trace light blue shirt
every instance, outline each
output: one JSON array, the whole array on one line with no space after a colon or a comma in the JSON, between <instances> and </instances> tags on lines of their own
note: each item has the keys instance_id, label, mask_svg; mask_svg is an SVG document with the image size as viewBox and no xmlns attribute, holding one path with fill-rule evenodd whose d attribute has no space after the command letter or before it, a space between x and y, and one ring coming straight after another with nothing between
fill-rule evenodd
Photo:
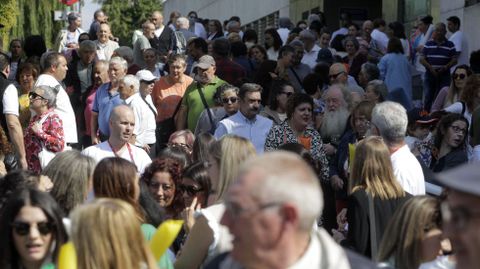
<instances>
[{"instance_id":1,"label":"light blue shirt","mask_svg":"<svg viewBox=\"0 0 480 269\"><path fill-rule=\"evenodd\" d=\"M382 57L378 65L380 72L380 77L385 83L390 93L397 88L401 88L410 101L412 100L412 84L411 65L403 54L399 53L388 53Z\"/></svg>"},{"instance_id":2,"label":"light blue shirt","mask_svg":"<svg viewBox=\"0 0 480 269\"><path fill-rule=\"evenodd\" d=\"M110 114L114 107L119 106L117 105L123 104L123 100L120 97L118 92L116 92L112 95L109 91L111 84L109 83L105 83L100 86L96 92L95 97L92 108L92 111L98 113L98 124L99 130L103 135L110 136L109 122Z\"/></svg>"},{"instance_id":3,"label":"light blue shirt","mask_svg":"<svg viewBox=\"0 0 480 269\"><path fill-rule=\"evenodd\" d=\"M264 147L267 136L273 123L272 121L262 116L258 115L253 120L247 119L239 110L237 113L219 122L219 124L216 130L214 135L216 139L220 139L223 136L227 134L233 134L248 139L254 146L258 154L263 153L264 151Z\"/></svg>"}]
</instances>

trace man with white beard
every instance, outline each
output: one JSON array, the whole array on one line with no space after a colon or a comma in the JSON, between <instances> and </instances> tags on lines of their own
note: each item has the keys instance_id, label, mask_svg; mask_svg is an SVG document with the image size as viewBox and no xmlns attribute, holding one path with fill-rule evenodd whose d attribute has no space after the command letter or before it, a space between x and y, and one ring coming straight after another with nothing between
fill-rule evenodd
<instances>
[{"instance_id":1,"label":"man with white beard","mask_svg":"<svg viewBox=\"0 0 480 269\"><path fill-rule=\"evenodd\" d=\"M328 156L334 155L341 137L346 129L349 116L349 105L351 98L351 94L346 88L346 87L340 84L335 84L330 86L324 95L324 99L326 104L326 109L323 118L322 124L320 128L320 133L323 140L325 149Z\"/></svg>"}]
</instances>

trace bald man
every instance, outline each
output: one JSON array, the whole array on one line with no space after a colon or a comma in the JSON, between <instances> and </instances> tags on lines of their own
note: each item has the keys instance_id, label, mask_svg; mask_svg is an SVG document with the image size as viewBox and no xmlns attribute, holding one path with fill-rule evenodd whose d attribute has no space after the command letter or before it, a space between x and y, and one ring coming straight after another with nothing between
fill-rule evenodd
<instances>
[{"instance_id":1,"label":"bald man","mask_svg":"<svg viewBox=\"0 0 480 269\"><path fill-rule=\"evenodd\" d=\"M129 142L132 137L135 125L135 118L132 109L125 105L119 105L113 109L109 119L110 135L108 140L96 145L87 148L82 151L82 154L94 158L98 164L98 162L105 158L112 157L118 157L123 158L135 164L139 173L143 173L144 170L151 162L149 155L142 149L131 144Z\"/></svg>"},{"instance_id":2,"label":"bald man","mask_svg":"<svg viewBox=\"0 0 480 269\"><path fill-rule=\"evenodd\" d=\"M329 70L329 75L330 85L338 84L345 85L351 93L352 92L357 92L362 98L364 94L364 90L358 85L356 81L353 77L348 75L348 71L346 65L342 63L335 63L333 64L332 64Z\"/></svg>"},{"instance_id":3,"label":"bald man","mask_svg":"<svg viewBox=\"0 0 480 269\"><path fill-rule=\"evenodd\" d=\"M174 48L175 39L173 30L169 27L165 27L163 24L164 20L162 13L159 11L154 11L151 16L150 20L155 26L154 37L149 40L152 48L155 48L160 55L165 55L171 53Z\"/></svg>"}]
</instances>

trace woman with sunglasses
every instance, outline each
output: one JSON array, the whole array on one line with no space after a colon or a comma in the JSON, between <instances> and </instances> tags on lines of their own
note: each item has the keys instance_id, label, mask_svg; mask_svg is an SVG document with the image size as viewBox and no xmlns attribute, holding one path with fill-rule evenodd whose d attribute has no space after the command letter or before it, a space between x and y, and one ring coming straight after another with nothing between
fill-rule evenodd
<instances>
[{"instance_id":1,"label":"woman with sunglasses","mask_svg":"<svg viewBox=\"0 0 480 269\"><path fill-rule=\"evenodd\" d=\"M468 129L469 125L467 121L461 114L451 113L446 115L439 121L434 141L434 147L432 151L432 157L430 165L430 168L433 172L438 173L442 171L447 170L467 162L468 161L467 154L466 145Z\"/></svg>"},{"instance_id":2,"label":"woman with sunglasses","mask_svg":"<svg viewBox=\"0 0 480 269\"><path fill-rule=\"evenodd\" d=\"M63 225L62 220L63 215L60 209L54 200L49 194L33 189L22 189L13 194L10 198L2 212L0 219L0 241L2 245L0 249L0 268L5 268L18 269L22 268L31 269L39 269L49 264L52 268L58 257L60 247L67 241L67 234Z\"/></svg>"},{"instance_id":3,"label":"woman with sunglasses","mask_svg":"<svg viewBox=\"0 0 480 269\"><path fill-rule=\"evenodd\" d=\"M185 228L187 233L190 230L194 223L194 212L199 210L199 209L207 207L208 199L211 189L211 184L210 177L208 173L208 162L197 162L186 168L182 176L182 180L179 189L183 196L185 208L182 214L185 221Z\"/></svg>"},{"instance_id":4,"label":"woman with sunglasses","mask_svg":"<svg viewBox=\"0 0 480 269\"><path fill-rule=\"evenodd\" d=\"M53 88L46 86L37 86L29 93L30 105L30 109L35 112L36 115L31 119L29 124L26 129L24 138L25 144L25 148L27 159L28 169L37 173L40 173L43 168L40 161L39 154L43 148L51 152L60 152L64 150L65 144L63 124L58 114L54 112L56 101L56 93Z\"/></svg>"},{"instance_id":5,"label":"woman with sunglasses","mask_svg":"<svg viewBox=\"0 0 480 269\"><path fill-rule=\"evenodd\" d=\"M260 113L260 115L270 119L276 124L281 124L287 118L286 111L286 107L288 98L295 92L293 86L288 82L284 80L280 79L276 79L272 81L270 99L269 103Z\"/></svg>"},{"instance_id":6,"label":"woman with sunglasses","mask_svg":"<svg viewBox=\"0 0 480 269\"><path fill-rule=\"evenodd\" d=\"M440 90L433 104L432 105L431 112L439 111L445 108L458 101L466 85L466 82L469 76L472 75L472 71L468 65L458 65L455 69L452 75L452 79L451 83L449 87L445 87Z\"/></svg>"},{"instance_id":7,"label":"woman with sunglasses","mask_svg":"<svg viewBox=\"0 0 480 269\"><path fill-rule=\"evenodd\" d=\"M313 100L309 95L301 93L296 93L289 97L286 106L286 120L281 123L282 124L272 126L265 142L265 152L277 150L281 146L288 143L298 143L303 145L308 150L309 150L315 162L318 162L320 168L319 175L319 179L327 181L329 172L328 163L320 134L312 127L313 119L312 111L313 109Z\"/></svg>"},{"instance_id":8,"label":"woman with sunglasses","mask_svg":"<svg viewBox=\"0 0 480 269\"><path fill-rule=\"evenodd\" d=\"M214 134L216 128L218 124L221 120L230 116L234 114L238 111L239 107L238 96L239 89L233 85L227 84L223 84L217 88L214 95L214 99L216 106L205 110L201 113L195 130L195 135L202 133L207 133Z\"/></svg>"},{"instance_id":9,"label":"woman with sunglasses","mask_svg":"<svg viewBox=\"0 0 480 269\"><path fill-rule=\"evenodd\" d=\"M480 105L480 74L472 74L467 79L465 87L461 93L459 100L443 110L447 112L462 114L467 120L470 126L471 124L472 114Z\"/></svg>"}]
</instances>

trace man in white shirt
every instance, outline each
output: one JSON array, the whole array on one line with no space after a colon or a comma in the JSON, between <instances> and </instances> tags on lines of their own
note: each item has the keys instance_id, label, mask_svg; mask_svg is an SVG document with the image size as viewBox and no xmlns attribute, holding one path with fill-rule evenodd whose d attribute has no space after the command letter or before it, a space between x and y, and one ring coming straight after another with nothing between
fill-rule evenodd
<instances>
[{"instance_id":1,"label":"man in white shirt","mask_svg":"<svg viewBox=\"0 0 480 269\"><path fill-rule=\"evenodd\" d=\"M311 30L306 30L300 31L299 38L303 43L305 49L303 57L301 62L307 65L312 69L316 66L318 53L320 51L320 47L316 44L316 34Z\"/></svg>"},{"instance_id":2,"label":"man in white shirt","mask_svg":"<svg viewBox=\"0 0 480 269\"><path fill-rule=\"evenodd\" d=\"M377 46L377 48L381 50L384 54L387 52L387 48L389 40L388 36L385 33L385 29L386 25L385 20L381 19L382 18L378 18L373 21L374 29L371 34L371 38L373 39Z\"/></svg>"},{"instance_id":3,"label":"man in white shirt","mask_svg":"<svg viewBox=\"0 0 480 269\"><path fill-rule=\"evenodd\" d=\"M414 155L410 151L409 147L405 142L405 137L408 120L407 114L405 108L397 102L386 101L376 105L372 113L372 133L381 136L391 153L391 160L395 176L405 191L413 195L425 195L425 182L423 172L420 164Z\"/></svg>"},{"instance_id":4,"label":"man in white shirt","mask_svg":"<svg viewBox=\"0 0 480 269\"><path fill-rule=\"evenodd\" d=\"M68 68L66 59L62 54L55 52L51 52L45 58L43 62L44 71L38 78L34 86L40 86L45 85L57 89L56 106L55 111L59 116L63 123L66 146L76 146L73 144L77 144L78 140L77 128L75 114L68 95L63 86L62 81L65 79Z\"/></svg>"},{"instance_id":5,"label":"man in white shirt","mask_svg":"<svg viewBox=\"0 0 480 269\"><path fill-rule=\"evenodd\" d=\"M129 143L133 135L135 123L135 118L133 110L125 105L120 105L114 108L110 116L109 124L110 126L110 135L108 140L96 145L91 146L83 150L82 154L93 158L98 164L102 159L110 157L118 157L123 158L135 164L140 175L151 162L151 159L144 150Z\"/></svg>"},{"instance_id":6,"label":"man in white shirt","mask_svg":"<svg viewBox=\"0 0 480 269\"><path fill-rule=\"evenodd\" d=\"M95 41L97 48L97 59L100 60L105 60L109 61L110 60L112 56L114 51L118 48L119 48L119 44L117 42L110 40L111 32L110 26L109 25L105 23L101 23L99 29L97 33L97 38L99 39L95 40Z\"/></svg>"},{"instance_id":7,"label":"man in white shirt","mask_svg":"<svg viewBox=\"0 0 480 269\"><path fill-rule=\"evenodd\" d=\"M260 85L252 83L244 83L239 90L239 97L240 107L238 112L230 117L220 121L214 135L216 139L218 139L227 134L234 134L246 138L255 146L257 153L263 153L266 138L269 132L273 122L267 118L259 115L261 102L261 94L262 88Z\"/></svg>"},{"instance_id":8,"label":"man in white shirt","mask_svg":"<svg viewBox=\"0 0 480 269\"><path fill-rule=\"evenodd\" d=\"M9 135L9 140L14 145L18 159L19 159L20 168L26 169L27 165L23 134L22 127L19 120L19 110L18 93L16 87L9 81L7 79L10 72L10 64L9 66L10 58L5 54L0 52L0 92L1 102L0 104L2 116L1 121L1 125L5 133Z\"/></svg>"},{"instance_id":9,"label":"man in white shirt","mask_svg":"<svg viewBox=\"0 0 480 269\"><path fill-rule=\"evenodd\" d=\"M460 31L460 27L461 23L459 18L456 16L452 16L447 19L447 28L452 34L448 40L455 44L455 49L458 55L457 60L457 64L450 69L451 73L453 73L457 65L469 65L469 51L468 42L466 37L462 31Z\"/></svg>"}]
</instances>

